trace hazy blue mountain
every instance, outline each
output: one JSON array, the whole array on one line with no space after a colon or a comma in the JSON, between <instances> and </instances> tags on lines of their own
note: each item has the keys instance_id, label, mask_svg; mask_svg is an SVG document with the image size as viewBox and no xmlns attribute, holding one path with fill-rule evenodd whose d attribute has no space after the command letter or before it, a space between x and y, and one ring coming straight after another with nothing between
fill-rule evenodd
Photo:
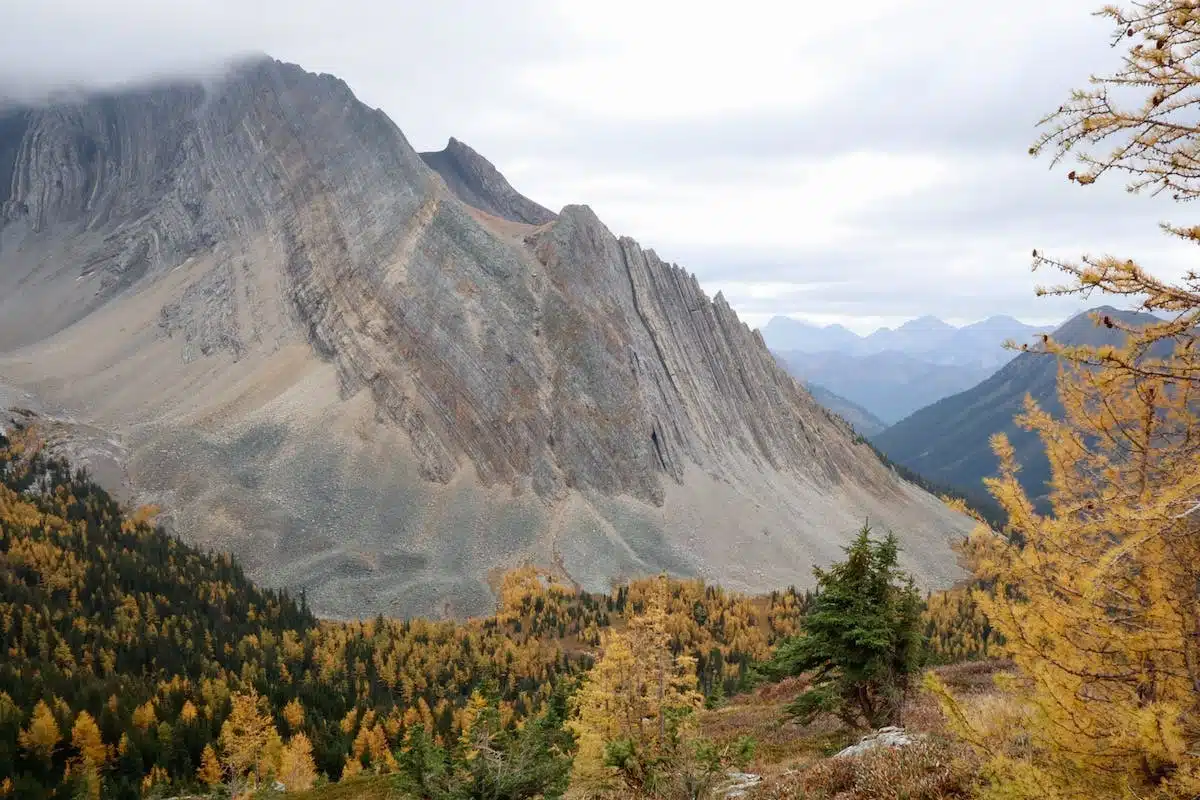
<instances>
[{"instance_id":1,"label":"hazy blue mountain","mask_svg":"<svg viewBox=\"0 0 1200 800\"><path fill-rule=\"evenodd\" d=\"M886 424L892 424L915 411L946 396L959 392L983 380L992 370L986 367L937 364L919 359L897 351L888 351L859 356L852 356L834 351L811 353L796 351L779 351L777 355L793 375L803 382L817 384L860 406Z\"/></svg>"},{"instance_id":2,"label":"hazy blue mountain","mask_svg":"<svg viewBox=\"0 0 1200 800\"><path fill-rule=\"evenodd\" d=\"M865 408L819 384L809 382L804 385L816 401L825 408L838 415L851 424L857 432L866 437L870 437L880 432L888 425Z\"/></svg>"},{"instance_id":3,"label":"hazy blue mountain","mask_svg":"<svg viewBox=\"0 0 1200 800\"><path fill-rule=\"evenodd\" d=\"M1012 420L1021 410L1027 393L1053 414L1061 411L1056 392L1058 360L1041 352L1019 353L1013 360L978 385L925 407L871 438L874 444L894 461L935 482L955 487L969 494L983 492L982 478L996 474L998 464L988 441L996 431L1007 434L1022 465L1021 480L1034 497L1043 496L1050 469L1038 436L1018 428ZM1056 340L1071 344L1120 344L1123 337L1119 332L1096 326L1086 311L1066 322L1052 334ZM1106 306L1094 310L1133 324L1144 324L1155 319L1149 315L1119 310Z\"/></svg>"},{"instance_id":4,"label":"hazy blue mountain","mask_svg":"<svg viewBox=\"0 0 1200 800\"><path fill-rule=\"evenodd\" d=\"M770 349L777 351L796 350L806 352L818 352L832 350L849 350L861 344L862 337L841 325L819 326L800 320L782 316L777 316L772 318L762 330L763 337Z\"/></svg>"},{"instance_id":5,"label":"hazy blue mountain","mask_svg":"<svg viewBox=\"0 0 1200 800\"><path fill-rule=\"evenodd\" d=\"M799 320L779 316L772 318L761 331L768 347L779 352L794 351L808 353L837 352L843 355L858 357L890 352L898 352L921 361L945 365L965 365L994 370L1011 360L1015 353L1002 347L1004 341L1030 342L1037 334L1051 331L1054 326L1040 326L1024 323L1010 316L999 315L962 327L955 327L933 316L927 315L907 322L894 329L883 327L866 336L860 336L841 325L819 326Z\"/></svg>"}]
</instances>

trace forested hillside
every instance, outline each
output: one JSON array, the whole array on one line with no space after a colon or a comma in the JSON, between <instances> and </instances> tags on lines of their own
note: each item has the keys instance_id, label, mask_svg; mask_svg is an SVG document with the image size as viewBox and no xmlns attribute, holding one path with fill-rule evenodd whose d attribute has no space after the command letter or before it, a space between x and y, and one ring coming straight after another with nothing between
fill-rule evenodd
<instances>
[{"instance_id":1,"label":"forested hillside","mask_svg":"<svg viewBox=\"0 0 1200 800\"><path fill-rule=\"evenodd\" d=\"M253 586L230 556L201 553L151 525L152 508L127 514L85 475L44 454L32 429L0 437L0 775L0 793L15 797L72 796L95 780L104 797L140 797L158 784L192 788L237 770L226 729L255 731L257 756L291 764L302 785L320 774L333 779L394 761L393 752L419 730L435 745L453 746L479 704L491 704L506 728L546 712L552 699L591 665L601 632L643 608L654 581L640 581L606 596L578 593L529 568L506 575L496 616L459 623L376 619L349 623L319 622L299 599ZM750 664L769 655L772 643L794 631L806 597L791 590L752 600L696 581L672 581L667 619L673 650L696 659L699 688L709 697L734 692L745 681Z\"/></svg>"}]
</instances>

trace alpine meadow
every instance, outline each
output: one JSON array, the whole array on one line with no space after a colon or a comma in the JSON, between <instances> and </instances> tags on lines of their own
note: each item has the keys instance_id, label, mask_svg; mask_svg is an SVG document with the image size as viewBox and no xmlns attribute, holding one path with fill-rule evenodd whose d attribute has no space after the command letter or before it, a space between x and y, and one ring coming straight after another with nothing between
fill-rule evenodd
<instances>
[{"instance_id":1,"label":"alpine meadow","mask_svg":"<svg viewBox=\"0 0 1200 800\"><path fill-rule=\"evenodd\" d=\"M404 0L391 10L323 0L263 1L264 17L167 3L168 13L70 1L58 11L22 8L0 64L0 800L1194 800L1200 797L1200 271L1187 268L1200 234L1187 202L1200 199L1200 0L1141 0L1076 14L1020 0L1009 13L934 0L874 4L804 19L746 7L715 23L704 10L515 1L505 9ZM547 206L517 191L496 165L544 194L591 190L604 213L696 261L695 275L606 225L589 205ZM498 151L497 164L457 139L424 153L409 143L456 118ZM1030 117L1028 158L1052 174L1031 178L1007 164L1013 115ZM1040 278L1027 315L1003 254L1016 241ZM249 51L252 39L348 73L364 100L340 77ZM1023 78L1054 86L1061 67L1080 88L1047 109ZM876 53L829 71L848 34ZM1076 237L1092 237L1105 254L1069 255ZM418 115L406 136L387 114ZM1148 207L1172 217L1143 231ZM931 101L909 92L920 73Z\"/></svg>"}]
</instances>

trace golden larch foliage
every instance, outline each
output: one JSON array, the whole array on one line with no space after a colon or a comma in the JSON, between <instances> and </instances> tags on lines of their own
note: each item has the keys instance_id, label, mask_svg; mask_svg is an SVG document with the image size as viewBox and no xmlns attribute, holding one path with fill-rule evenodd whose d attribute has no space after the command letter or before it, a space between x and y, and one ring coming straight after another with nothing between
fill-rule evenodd
<instances>
[{"instance_id":1,"label":"golden larch foliage","mask_svg":"<svg viewBox=\"0 0 1200 800\"><path fill-rule=\"evenodd\" d=\"M1200 311L1200 274L1189 271L1177 285L1156 278L1134 261L1108 256L1066 263L1034 252L1035 267L1049 266L1067 273L1068 284L1039 290L1042 294L1089 295L1096 290L1134 300L1141 310L1164 315L1143 327L1098 314L1096 323L1126 334L1123 346L1071 346L1048 339L1044 349L1061 360L1059 395L1064 413L1056 419L1028 398L1019 423L1040 435L1051 466L1048 510L1034 506L1018 481L1013 449L1003 435L992 440L1002 468L987 486L1010 517L1006 532L977 528L968 547L977 575L994 589L974 594L982 610L1007 641L1004 648L1021 670L1005 684L1010 724L999 726L985 714L969 712L932 680L958 732L988 756L986 795L998 798L1194 798L1200 796L1200 511L1200 370L1196 342ZM1052 126L1032 150L1054 149L1055 161L1079 149L1083 169L1067 177L1086 187L1110 172L1126 175L1131 191L1167 192L1180 201L1200 197L1200 6L1191 0L1148 0L1123 8L1108 6L1099 13L1115 22L1114 43L1126 43L1122 69L1099 77L1042 122ZM1185 241L1200 242L1200 226L1164 225L1164 231ZM1091 147L1111 139L1113 150L1096 154Z\"/></svg>"},{"instance_id":2,"label":"golden larch foliage","mask_svg":"<svg viewBox=\"0 0 1200 800\"><path fill-rule=\"evenodd\" d=\"M135 708L132 717L133 724L140 730L145 731L156 725L158 721L153 702L149 700Z\"/></svg>"},{"instance_id":3,"label":"golden larch foliage","mask_svg":"<svg viewBox=\"0 0 1200 800\"><path fill-rule=\"evenodd\" d=\"M277 779L284 784L288 792L309 790L316 779L317 773L312 754L312 746L307 736L301 732L291 737L281 753Z\"/></svg>"},{"instance_id":4,"label":"golden larch foliage","mask_svg":"<svg viewBox=\"0 0 1200 800\"><path fill-rule=\"evenodd\" d=\"M107 748L103 743L101 733L97 724L92 716L86 711L82 711L77 717L72 729L72 744L76 751L81 763L99 768L107 761Z\"/></svg>"},{"instance_id":5,"label":"golden larch foliage","mask_svg":"<svg viewBox=\"0 0 1200 800\"><path fill-rule=\"evenodd\" d=\"M282 716L288 725L290 730L297 731L301 728L304 722L304 709L298 698L293 698L284 707L282 711Z\"/></svg>"},{"instance_id":6,"label":"golden larch foliage","mask_svg":"<svg viewBox=\"0 0 1200 800\"><path fill-rule=\"evenodd\" d=\"M601 790L609 786L614 773L604 763L605 746L617 739L630 739L643 753L661 752L667 745L667 720L673 710L700 709L704 700L698 691L694 660L685 656L673 657L670 650L671 637L667 630L668 585L664 576L658 583L658 590L646 596L644 613L631 618L626 631L606 631L603 635L603 652L572 700L572 716L568 724L578 738L578 750L574 760L572 783L580 787Z\"/></svg>"},{"instance_id":7,"label":"golden larch foliage","mask_svg":"<svg viewBox=\"0 0 1200 800\"><path fill-rule=\"evenodd\" d=\"M55 748L61 739L61 732L50 708L45 701L37 701L28 727L21 731L18 739L20 746L35 757L46 760L50 759Z\"/></svg>"},{"instance_id":8,"label":"golden larch foliage","mask_svg":"<svg viewBox=\"0 0 1200 800\"><path fill-rule=\"evenodd\" d=\"M202 752L201 763L196 775L197 780L210 787L219 785L223 780L223 773L216 752L211 744L206 744Z\"/></svg>"},{"instance_id":9,"label":"golden larch foliage","mask_svg":"<svg viewBox=\"0 0 1200 800\"><path fill-rule=\"evenodd\" d=\"M247 780L255 786L271 771L270 754L273 743L278 741L278 735L266 710L265 700L254 691L233 694L231 698L232 709L222 726L218 741L221 749L221 762L229 774L236 780Z\"/></svg>"}]
</instances>

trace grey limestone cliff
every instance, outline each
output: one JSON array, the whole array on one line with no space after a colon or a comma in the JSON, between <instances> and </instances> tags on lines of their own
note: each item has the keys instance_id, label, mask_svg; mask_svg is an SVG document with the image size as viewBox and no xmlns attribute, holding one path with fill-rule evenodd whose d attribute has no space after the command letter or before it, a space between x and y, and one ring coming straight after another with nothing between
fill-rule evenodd
<instances>
[{"instance_id":1,"label":"grey limestone cliff","mask_svg":"<svg viewBox=\"0 0 1200 800\"><path fill-rule=\"evenodd\" d=\"M705 576L748 591L807 581L811 564L829 562L865 516L898 529L909 563L925 585L943 585L959 575L948 545L969 523L894 475L786 374L720 295L710 301L692 275L610 232L586 206L567 206L556 216L520 197L486 161L452 141L445 155L470 177L456 185L438 159L417 154L388 117L359 103L342 80L266 59L240 64L221 83L164 85L0 114L0 380L44 398L120 438L132 491L169 509L167 522L189 539L236 552L260 582L306 588L321 613L481 613L492 603L489 584L499 570L530 560L551 566L587 589L657 569Z\"/></svg>"}]
</instances>

